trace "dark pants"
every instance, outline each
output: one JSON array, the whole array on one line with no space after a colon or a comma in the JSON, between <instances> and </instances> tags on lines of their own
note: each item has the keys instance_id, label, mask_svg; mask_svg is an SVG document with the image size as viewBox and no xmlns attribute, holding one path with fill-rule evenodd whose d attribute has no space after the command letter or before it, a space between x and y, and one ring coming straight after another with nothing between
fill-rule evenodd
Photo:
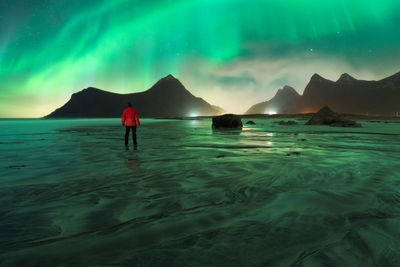
<instances>
[{"instance_id":1,"label":"dark pants","mask_svg":"<svg viewBox=\"0 0 400 267\"><path fill-rule=\"evenodd\" d=\"M126 126L125 140L125 144L126 146L128 145L128 141L130 129L132 129L132 134L134 145L137 145L136 128L136 126Z\"/></svg>"}]
</instances>

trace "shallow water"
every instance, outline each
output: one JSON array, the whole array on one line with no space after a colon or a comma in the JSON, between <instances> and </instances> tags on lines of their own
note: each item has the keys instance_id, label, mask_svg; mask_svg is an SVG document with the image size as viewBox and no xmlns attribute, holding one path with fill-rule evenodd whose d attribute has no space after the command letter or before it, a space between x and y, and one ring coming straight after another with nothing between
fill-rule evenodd
<instances>
[{"instance_id":1,"label":"shallow water","mask_svg":"<svg viewBox=\"0 0 400 267\"><path fill-rule=\"evenodd\" d=\"M138 131L138 149L125 150L123 143L124 130L117 119L93 120L0 120L0 265L38 266L71 265L190 266L385 266L400 266L400 125L399 121L379 122L360 121L364 128L335 128L324 126L304 126L300 119L298 126L280 126L272 119L255 119L256 125L245 126L243 131L212 132L209 120L144 120Z\"/></svg>"}]
</instances>

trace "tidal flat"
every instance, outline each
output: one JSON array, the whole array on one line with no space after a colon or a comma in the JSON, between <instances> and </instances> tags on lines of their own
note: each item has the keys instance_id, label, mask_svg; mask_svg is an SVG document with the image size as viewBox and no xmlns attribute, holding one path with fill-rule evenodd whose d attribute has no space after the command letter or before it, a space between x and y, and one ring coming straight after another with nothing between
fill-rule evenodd
<instances>
[{"instance_id":1,"label":"tidal flat","mask_svg":"<svg viewBox=\"0 0 400 267\"><path fill-rule=\"evenodd\" d=\"M135 151L130 137L130 147L126 151L123 140L124 132L119 119L33 120L0 120L0 266L216 266L400 266L400 124L398 120L379 121L359 120L363 128L341 128L325 126L306 126L304 119L294 118L298 125L278 125L279 119L251 119L256 125L244 125L243 131L212 131L210 118L188 120L164 120L142 119L142 125L137 131L139 145Z\"/></svg>"}]
</instances>

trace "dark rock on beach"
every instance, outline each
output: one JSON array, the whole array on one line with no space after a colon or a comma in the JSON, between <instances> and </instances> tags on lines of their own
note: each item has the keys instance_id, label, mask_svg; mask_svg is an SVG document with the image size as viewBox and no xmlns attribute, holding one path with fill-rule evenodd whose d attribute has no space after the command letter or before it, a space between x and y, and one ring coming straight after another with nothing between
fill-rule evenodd
<instances>
[{"instance_id":1,"label":"dark rock on beach","mask_svg":"<svg viewBox=\"0 0 400 267\"><path fill-rule=\"evenodd\" d=\"M12 166L8 166L7 168L12 169L18 169L26 167L26 165L10 165Z\"/></svg>"},{"instance_id":2,"label":"dark rock on beach","mask_svg":"<svg viewBox=\"0 0 400 267\"><path fill-rule=\"evenodd\" d=\"M300 152L294 151L295 152L290 152L285 155L288 156L293 156L291 155L299 156L300 154Z\"/></svg>"},{"instance_id":3,"label":"dark rock on beach","mask_svg":"<svg viewBox=\"0 0 400 267\"><path fill-rule=\"evenodd\" d=\"M330 126L337 127L356 127L354 128L362 127L362 125L354 121L350 120L346 120L339 122L330 124Z\"/></svg>"},{"instance_id":4,"label":"dark rock on beach","mask_svg":"<svg viewBox=\"0 0 400 267\"><path fill-rule=\"evenodd\" d=\"M295 121L278 121L280 122L276 122L280 125L285 125L289 126L293 125L297 125L299 124Z\"/></svg>"},{"instance_id":5,"label":"dark rock on beach","mask_svg":"<svg viewBox=\"0 0 400 267\"><path fill-rule=\"evenodd\" d=\"M240 116L232 114L224 114L226 115L217 116L212 118L212 128L215 129L242 129L243 125Z\"/></svg>"},{"instance_id":6,"label":"dark rock on beach","mask_svg":"<svg viewBox=\"0 0 400 267\"><path fill-rule=\"evenodd\" d=\"M328 106L326 106L322 108L315 114L313 116L306 124L307 125L326 125L338 127L361 127L361 124L359 124L354 121L343 118L340 114L337 113L332 111Z\"/></svg>"},{"instance_id":7,"label":"dark rock on beach","mask_svg":"<svg viewBox=\"0 0 400 267\"><path fill-rule=\"evenodd\" d=\"M253 121L247 121L246 124L250 125L254 125L257 124Z\"/></svg>"}]
</instances>

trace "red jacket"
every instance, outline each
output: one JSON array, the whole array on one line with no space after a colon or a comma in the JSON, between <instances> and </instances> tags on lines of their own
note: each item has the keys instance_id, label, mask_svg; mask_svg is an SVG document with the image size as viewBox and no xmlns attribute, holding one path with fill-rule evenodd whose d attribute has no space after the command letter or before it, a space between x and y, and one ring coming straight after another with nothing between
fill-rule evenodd
<instances>
[{"instance_id":1,"label":"red jacket","mask_svg":"<svg viewBox=\"0 0 400 267\"><path fill-rule=\"evenodd\" d=\"M126 126L140 126L140 122L136 110L131 107L129 107L125 109L122 116L122 120L121 122L122 126L124 126L126 120Z\"/></svg>"}]
</instances>

